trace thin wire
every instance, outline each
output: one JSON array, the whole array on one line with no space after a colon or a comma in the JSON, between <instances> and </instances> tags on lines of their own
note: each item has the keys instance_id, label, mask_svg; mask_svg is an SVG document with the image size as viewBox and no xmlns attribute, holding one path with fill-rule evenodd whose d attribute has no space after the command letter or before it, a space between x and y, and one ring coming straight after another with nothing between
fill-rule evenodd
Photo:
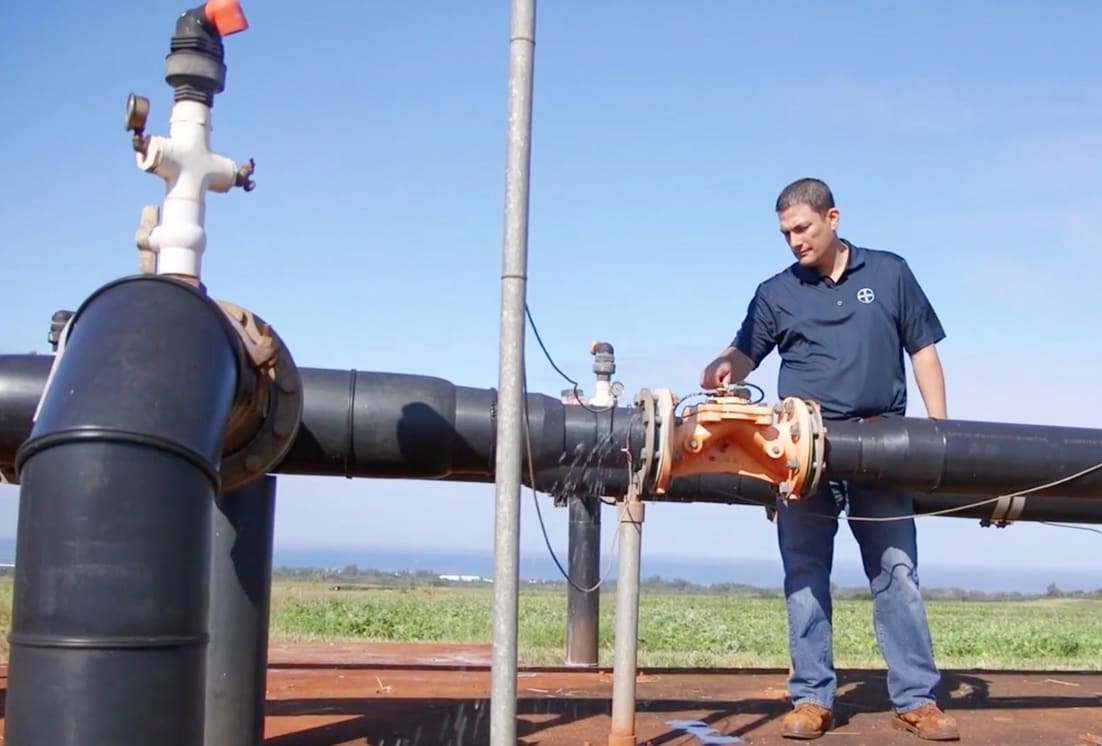
<instances>
[{"instance_id":1,"label":"thin wire","mask_svg":"<svg viewBox=\"0 0 1102 746\"><path fill-rule=\"evenodd\" d=\"M851 516L842 517L816 513L806 513L806 515L837 520L868 522L884 522L900 520L907 520L924 517L932 517L948 515L993 503L1005 499L1020 497L1063 484L1102 468L1102 461L1075 473L1047 483L1015 492L997 496L960 506L924 513L914 513L898 516L875 517Z\"/></svg>"},{"instance_id":2,"label":"thin wire","mask_svg":"<svg viewBox=\"0 0 1102 746\"><path fill-rule=\"evenodd\" d=\"M696 397L705 396L711 397L716 395L716 391L695 391L682 396L677 397L677 402L674 408L674 415L680 414L683 409L686 402ZM748 401L747 404L754 405L761 403L765 398L764 390L756 384L746 381L733 385L734 389L743 387L753 389L758 392L757 398Z\"/></svg>"},{"instance_id":3,"label":"thin wire","mask_svg":"<svg viewBox=\"0 0 1102 746\"><path fill-rule=\"evenodd\" d=\"M522 357L522 387L524 414L524 429L529 470L530 486L541 532L547 549L553 561L560 573L570 586L582 593L588 593L596 591L601 588L610 575L618 549L619 532L614 533L612 548L606 569L594 586L587 588L582 588L573 580L568 570L564 569L552 546L543 516L539 501L539 493L536 487L536 480L530 431L529 412L527 401L527 386L526 365Z\"/></svg>"},{"instance_id":4,"label":"thin wire","mask_svg":"<svg viewBox=\"0 0 1102 746\"><path fill-rule=\"evenodd\" d=\"M553 369L565 380L573 386L573 393L578 405L591 412L596 413L604 412L614 408L612 405L598 409L596 409L586 404L582 397L578 382L563 372L555 362L542 340L527 303L525 304L525 313L534 335L547 360Z\"/></svg>"},{"instance_id":5,"label":"thin wire","mask_svg":"<svg viewBox=\"0 0 1102 746\"><path fill-rule=\"evenodd\" d=\"M1102 529L1092 527L1045 521L1040 521L1040 524L1054 527L1087 531L1102 534Z\"/></svg>"}]
</instances>

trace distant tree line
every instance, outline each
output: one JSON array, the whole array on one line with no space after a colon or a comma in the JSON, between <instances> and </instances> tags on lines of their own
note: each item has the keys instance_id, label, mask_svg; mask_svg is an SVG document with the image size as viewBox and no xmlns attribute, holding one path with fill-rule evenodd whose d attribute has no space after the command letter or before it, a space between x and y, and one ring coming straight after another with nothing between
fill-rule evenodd
<instances>
[{"instance_id":1,"label":"distant tree line","mask_svg":"<svg viewBox=\"0 0 1102 746\"><path fill-rule=\"evenodd\" d=\"M341 568L302 568L281 566L273 568L273 580L324 583L338 590L359 590L379 588L482 587L488 583L449 579L432 570L390 571L364 568L351 564ZM780 587L764 587L735 583L700 584L683 579L652 576L640 579L641 591L723 596L731 595L778 599L784 595ZM923 588L923 595L928 600L951 601L1016 601L1045 598L1069 598L1102 599L1102 588L1091 591L1076 590L1066 591L1051 582L1044 593L990 592L957 588ZM835 599L855 599L872 598L868 588L844 587L831 583L832 594ZM568 582L564 579L522 582L522 589L566 592ZM616 588L615 578L609 578L603 583L602 590L609 593Z\"/></svg>"}]
</instances>

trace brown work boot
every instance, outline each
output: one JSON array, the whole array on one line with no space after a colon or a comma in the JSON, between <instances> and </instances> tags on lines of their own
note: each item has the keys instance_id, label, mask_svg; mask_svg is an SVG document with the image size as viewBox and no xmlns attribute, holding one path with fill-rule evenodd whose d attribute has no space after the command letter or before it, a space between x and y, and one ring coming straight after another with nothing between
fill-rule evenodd
<instances>
[{"instance_id":1,"label":"brown work boot","mask_svg":"<svg viewBox=\"0 0 1102 746\"><path fill-rule=\"evenodd\" d=\"M959 740L960 736L956 720L945 713L936 704L928 704L904 713L896 713L893 719L893 725L896 729L908 731L925 740L946 741Z\"/></svg>"},{"instance_id":2,"label":"brown work boot","mask_svg":"<svg viewBox=\"0 0 1102 746\"><path fill-rule=\"evenodd\" d=\"M785 716L782 723L782 736L787 738L808 740L818 738L824 734L832 725L832 714L831 710L812 703L801 703L795 706L794 710Z\"/></svg>"}]
</instances>

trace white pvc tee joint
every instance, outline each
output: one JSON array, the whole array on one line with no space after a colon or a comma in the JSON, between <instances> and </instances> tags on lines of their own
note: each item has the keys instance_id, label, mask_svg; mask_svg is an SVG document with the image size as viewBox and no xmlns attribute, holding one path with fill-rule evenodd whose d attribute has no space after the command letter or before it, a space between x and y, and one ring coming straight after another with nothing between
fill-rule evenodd
<instances>
[{"instance_id":1,"label":"white pvc tee joint","mask_svg":"<svg viewBox=\"0 0 1102 746\"><path fill-rule=\"evenodd\" d=\"M143 152L136 152L136 163L140 169L160 176L166 182L166 192L158 224L149 232L142 247L156 256L155 274L200 278L202 258L206 245L206 235L204 225L206 191L226 192L238 184L252 189L248 177L252 168L252 162L240 170L235 161L210 151L211 109L201 102L183 100L175 103L172 110L169 137L150 136Z\"/></svg>"}]
</instances>

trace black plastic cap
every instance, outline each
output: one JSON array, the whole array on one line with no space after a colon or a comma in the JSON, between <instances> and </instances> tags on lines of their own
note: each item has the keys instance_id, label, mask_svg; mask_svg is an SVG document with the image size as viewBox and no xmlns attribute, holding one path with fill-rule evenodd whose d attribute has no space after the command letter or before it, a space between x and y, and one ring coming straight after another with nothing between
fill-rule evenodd
<instances>
[{"instance_id":1,"label":"black plastic cap","mask_svg":"<svg viewBox=\"0 0 1102 746\"><path fill-rule=\"evenodd\" d=\"M192 100L212 106L214 95L224 90L226 68L224 64L224 48L221 36L216 27L207 20L203 6L184 11L177 20L175 31L170 43L170 52L166 59L166 80L175 90L175 101Z\"/></svg>"},{"instance_id":2,"label":"black plastic cap","mask_svg":"<svg viewBox=\"0 0 1102 746\"><path fill-rule=\"evenodd\" d=\"M616 369L613 346L609 343L605 342L596 342L593 346L594 363L593 370L600 378L606 379L615 373Z\"/></svg>"}]
</instances>

